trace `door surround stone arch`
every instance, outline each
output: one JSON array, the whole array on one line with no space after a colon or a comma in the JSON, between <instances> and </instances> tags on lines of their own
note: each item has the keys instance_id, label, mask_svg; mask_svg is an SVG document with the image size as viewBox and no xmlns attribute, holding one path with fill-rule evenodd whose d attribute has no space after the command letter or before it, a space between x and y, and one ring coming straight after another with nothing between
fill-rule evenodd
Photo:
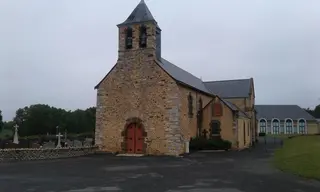
<instances>
[{"instance_id":1,"label":"door surround stone arch","mask_svg":"<svg viewBox=\"0 0 320 192\"><path fill-rule=\"evenodd\" d=\"M123 142L121 143L121 147L122 153L127 153L128 151L127 147L128 145L127 140L128 142L128 127L133 124L137 124L135 125L141 128L139 129L142 129L142 133L143 139L147 137L147 133L141 119L136 117L132 117L127 119L125 124L124 127L123 132L122 130L121 135L123 138ZM147 145L145 141L143 141L143 145L141 153L145 154L146 152Z\"/></svg>"}]
</instances>

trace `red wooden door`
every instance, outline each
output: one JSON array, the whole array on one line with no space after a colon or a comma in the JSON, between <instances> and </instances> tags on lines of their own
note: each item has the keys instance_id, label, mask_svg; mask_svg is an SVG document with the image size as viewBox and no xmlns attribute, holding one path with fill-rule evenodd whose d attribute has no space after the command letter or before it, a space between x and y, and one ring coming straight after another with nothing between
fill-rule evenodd
<instances>
[{"instance_id":1,"label":"red wooden door","mask_svg":"<svg viewBox=\"0 0 320 192\"><path fill-rule=\"evenodd\" d=\"M127 152L130 153L135 153L135 135L134 137L135 133L134 135L135 131L135 127L134 124L132 124L128 126L127 129Z\"/></svg>"},{"instance_id":2,"label":"red wooden door","mask_svg":"<svg viewBox=\"0 0 320 192\"><path fill-rule=\"evenodd\" d=\"M142 128L138 126L135 126L135 153L143 153L143 147L144 141Z\"/></svg>"},{"instance_id":3,"label":"red wooden door","mask_svg":"<svg viewBox=\"0 0 320 192\"><path fill-rule=\"evenodd\" d=\"M137 126L137 124L130 124L127 128L127 152L130 153L143 153L144 139L143 135L143 131L141 127Z\"/></svg>"}]
</instances>

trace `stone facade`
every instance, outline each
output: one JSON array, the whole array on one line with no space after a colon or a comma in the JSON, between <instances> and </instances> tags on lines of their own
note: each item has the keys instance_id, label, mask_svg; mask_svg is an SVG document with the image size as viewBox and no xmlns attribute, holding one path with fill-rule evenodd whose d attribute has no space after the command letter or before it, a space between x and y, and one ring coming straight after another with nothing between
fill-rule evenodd
<instances>
[{"instance_id":1,"label":"stone facade","mask_svg":"<svg viewBox=\"0 0 320 192\"><path fill-rule=\"evenodd\" d=\"M210 124L213 119L210 110L203 110L209 103L218 98L211 93L204 87L198 89L187 83L179 81L173 74L187 73L175 66L170 66L175 69L175 73L168 72L161 63L161 31L148 10L143 0L123 24L118 25L119 29L119 48L118 59L115 65L111 70L96 87L97 91L96 125L95 138L95 143L99 148L100 151L104 151L118 153L137 153L137 150L132 150L131 144L141 146L141 140L143 140L142 148L138 153L154 155L179 155L185 152L185 144L191 137L200 136L199 130L210 129ZM221 130L222 137L232 141L235 147L238 134L236 131L238 117L234 116L232 110L224 105L223 107L224 115L220 117L222 132ZM200 129L198 124L197 113L199 109L199 103L200 97L202 101L203 118ZM134 137L128 130L132 130L132 123L143 129L143 133L133 133ZM189 95L192 95L192 105L193 115L189 116ZM141 34L146 29L146 46L141 46L141 39L145 39ZM132 45L126 43L131 42L131 28L132 30ZM145 11L145 13L136 13L140 11ZM182 79L190 77L189 72L187 77ZM197 81L196 85L200 85Z\"/></svg>"},{"instance_id":2,"label":"stone facade","mask_svg":"<svg viewBox=\"0 0 320 192\"><path fill-rule=\"evenodd\" d=\"M62 148L58 149L54 148L50 149L34 148L12 149L0 149L0 162L17 161L39 160L63 158L76 157L87 155L94 154L97 148L97 147L93 146L91 147L85 147L77 148L79 147L71 148Z\"/></svg>"},{"instance_id":3,"label":"stone facade","mask_svg":"<svg viewBox=\"0 0 320 192\"><path fill-rule=\"evenodd\" d=\"M139 25L133 25L133 47L130 51L124 49L125 36L124 29L120 28L119 58L117 63L99 86L97 100L96 133L96 143L102 151L121 152L125 152L121 144L125 139L121 132L125 131L125 127L127 119L136 118L140 119L145 129L146 134L145 139L145 154L162 154L177 155L183 153L183 140L181 132L179 119L180 115L180 104L179 89L176 83L157 63L155 56L155 24L147 24L148 40L147 48L139 48L139 44L138 40Z\"/></svg>"},{"instance_id":4,"label":"stone facade","mask_svg":"<svg viewBox=\"0 0 320 192\"><path fill-rule=\"evenodd\" d=\"M189 141L191 137L195 137L198 135L197 120L197 112L199 109L199 101L200 97L203 103L203 107L207 105L213 98L213 97L190 88L183 86L179 86L179 90L181 101L180 112L181 110L180 116L181 126L182 128L185 141ZM193 110L193 114L191 118L189 116L188 97L190 93L193 99L192 102ZM203 126L209 125L209 122L202 122Z\"/></svg>"}]
</instances>

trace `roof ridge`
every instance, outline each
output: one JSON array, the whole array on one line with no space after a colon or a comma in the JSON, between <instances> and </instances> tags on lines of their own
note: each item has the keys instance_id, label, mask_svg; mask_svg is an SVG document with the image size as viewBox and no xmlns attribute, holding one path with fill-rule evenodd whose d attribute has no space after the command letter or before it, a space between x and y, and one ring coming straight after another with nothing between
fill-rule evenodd
<instances>
[{"instance_id":1,"label":"roof ridge","mask_svg":"<svg viewBox=\"0 0 320 192\"><path fill-rule=\"evenodd\" d=\"M198 90L210 95L216 95L209 90L207 88L202 80L193 74L178 66L167 60L162 57L161 56L161 61L155 60L159 62L159 66L161 67L170 75L176 80L181 83L185 84Z\"/></svg>"},{"instance_id":2,"label":"roof ridge","mask_svg":"<svg viewBox=\"0 0 320 192\"><path fill-rule=\"evenodd\" d=\"M238 81L245 80L249 80L252 78L248 78L244 79L234 79L226 80L228 79L223 80L219 80L213 81L215 80L209 81L204 81L204 83L218 82L222 82L231 81Z\"/></svg>"}]
</instances>

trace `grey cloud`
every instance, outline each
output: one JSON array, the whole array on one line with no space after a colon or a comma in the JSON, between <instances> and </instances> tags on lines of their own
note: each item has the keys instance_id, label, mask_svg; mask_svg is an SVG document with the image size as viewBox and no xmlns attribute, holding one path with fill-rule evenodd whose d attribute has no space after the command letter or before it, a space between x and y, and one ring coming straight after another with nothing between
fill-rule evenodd
<instances>
[{"instance_id":1,"label":"grey cloud","mask_svg":"<svg viewBox=\"0 0 320 192\"><path fill-rule=\"evenodd\" d=\"M146 0L150 9L163 31L163 56L170 61L206 80L213 80L254 77L256 89L256 102L262 104L297 104L303 107L313 107L320 102L319 76L320 64L320 28L318 24L320 20L320 2L316 0L302 1L286 0L238 1L204 0L193 1L173 0ZM117 44L118 37L116 24L120 23L126 19L139 0L96 1L78 0L59 1L39 0L1 0L0 5L0 88L1 92L0 107L6 120L11 119L17 108L36 103L44 103L69 109L84 108L95 105L95 92L93 88L117 61Z\"/></svg>"}]
</instances>

